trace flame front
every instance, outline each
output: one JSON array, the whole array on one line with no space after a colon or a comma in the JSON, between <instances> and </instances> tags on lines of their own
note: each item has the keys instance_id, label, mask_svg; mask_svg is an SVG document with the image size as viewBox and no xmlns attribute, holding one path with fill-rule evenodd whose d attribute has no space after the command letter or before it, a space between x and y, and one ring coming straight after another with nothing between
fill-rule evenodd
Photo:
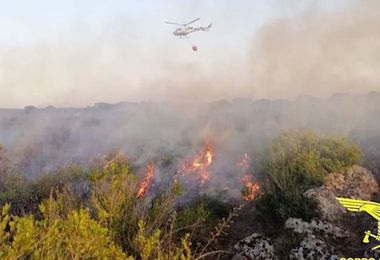
<instances>
[{"instance_id":1,"label":"flame front","mask_svg":"<svg viewBox=\"0 0 380 260\"><path fill-rule=\"evenodd\" d=\"M257 183L254 182L253 177L254 177L251 173L247 173L247 171L251 160L248 154L249 153L244 153L244 154L243 158L236 164L240 167L240 171L242 171L246 172L246 174L242 177L243 187L242 193L243 199L247 201L251 201L255 199L259 195L261 194L260 187Z\"/></svg>"},{"instance_id":2,"label":"flame front","mask_svg":"<svg viewBox=\"0 0 380 260\"><path fill-rule=\"evenodd\" d=\"M244 186L242 194L243 194L243 198L247 201L251 201L255 199L260 193L260 186L252 181L252 176L248 175L243 176L242 181L243 179Z\"/></svg>"},{"instance_id":3,"label":"flame front","mask_svg":"<svg viewBox=\"0 0 380 260\"><path fill-rule=\"evenodd\" d=\"M238 164L238 166L243 167L247 167L249 165L250 159L247 153L244 153L244 155L242 159Z\"/></svg>"},{"instance_id":4,"label":"flame front","mask_svg":"<svg viewBox=\"0 0 380 260\"><path fill-rule=\"evenodd\" d=\"M204 147L203 152L198 155L190 162L184 162L181 166L181 172L186 173L196 173L198 178L200 179L201 185L205 184L209 179L209 174L207 170L207 168L211 165L213 158L214 152L212 147L209 144Z\"/></svg>"},{"instance_id":5,"label":"flame front","mask_svg":"<svg viewBox=\"0 0 380 260\"><path fill-rule=\"evenodd\" d=\"M145 196L148 189L153 178L155 169L155 164L152 162L147 165L144 179L142 183L141 183L136 195L136 198L140 198Z\"/></svg>"}]
</instances>

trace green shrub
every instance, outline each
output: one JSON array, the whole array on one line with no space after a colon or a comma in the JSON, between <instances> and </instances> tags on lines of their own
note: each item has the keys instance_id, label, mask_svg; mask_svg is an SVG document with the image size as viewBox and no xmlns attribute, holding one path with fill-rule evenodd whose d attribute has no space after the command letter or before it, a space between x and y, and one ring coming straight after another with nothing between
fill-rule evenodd
<instances>
[{"instance_id":1,"label":"green shrub","mask_svg":"<svg viewBox=\"0 0 380 260\"><path fill-rule=\"evenodd\" d=\"M265 215L273 218L271 219L280 222L290 217L299 217L308 219L314 216L312 203L303 197L303 193L312 187L321 185L327 174L340 168L360 163L361 157L361 149L356 145L343 138L336 138L319 136L312 132L305 130L294 130L282 134L272 142L267 151L265 160L262 164L261 172L267 173L268 181L264 191L264 195L258 206Z\"/></svg>"},{"instance_id":2,"label":"green shrub","mask_svg":"<svg viewBox=\"0 0 380 260\"><path fill-rule=\"evenodd\" d=\"M83 208L70 210L69 207L62 211L62 195L56 194L58 199L53 199L52 195L50 199L40 206L43 217L41 220L37 220L31 215L21 217L8 215L9 208L8 204L3 207L0 225L0 239L1 243L0 250L0 255L1 259L126 259L126 256L121 249L112 240L109 234L109 230L101 225L91 218L88 210ZM3 228L9 225L9 229Z\"/></svg>"},{"instance_id":3,"label":"green shrub","mask_svg":"<svg viewBox=\"0 0 380 260\"><path fill-rule=\"evenodd\" d=\"M133 169L122 154L116 151L105 157L94 165L88 172L74 165L43 174L35 180L27 180L11 174L4 176L0 192L0 200L3 204L0 220L0 259L166 259L197 259L217 253L210 251L217 238L223 234L236 214L230 214L227 219L222 219L209 239L203 237L207 243L200 253L192 245L196 228L200 229L210 214L204 203L195 203L192 207L176 208L177 201L183 193L180 183L176 181L168 185L168 189L159 193L156 189L152 199L149 192L143 196L137 196L142 181L133 173ZM81 182L85 187L85 197L81 191ZM7 174L12 172L7 169Z\"/></svg>"},{"instance_id":4,"label":"green shrub","mask_svg":"<svg viewBox=\"0 0 380 260\"><path fill-rule=\"evenodd\" d=\"M179 182L174 182L169 190L157 195L152 200L145 196L137 197L140 180L133 174L125 158L118 153L114 153L105 158L105 162L93 168L90 172L89 177L91 181L92 193L90 203L96 219L105 227L110 230L111 237L125 250L123 251L142 259L189 259L190 255L189 242L188 238L179 236L173 227L177 227L175 203L176 199L183 194ZM172 238L176 236L177 239Z\"/></svg>"},{"instance_id":5,"label":"green shrub","mask_svg":"<svg viewBox=\"0 0 380 260\"><path fill-rule=\"evenodd\" d=\"M3 206L0 217L0 259L136 259L127 251L122 249L114 231L106 227L102 221L91 216L89 209L81 207L77 208L71 203L73 200L68 193L52 192L49 198L39 205L42 217L39 221L33 215L15 216L9 214L9 203ZM171 226L164 232L155 226L155 222L147 223L147 220L139 219L136 224L136 231L131 238L131 242L135 247L135 256L139 259L193 259L189 234L177 238L178 242L172 237L176 234L173 228L176 217L164 220ZM109 216L111 212L104 212Z\"/></svg>"},{"instance_id":6,"label":"green shrub","mask_svg":"<svg viewBox=\"0 0 380 260\"><path fill-rule=\"evenodd\" d=\"M195 224L199 224L203 222L209 217L210 213L210 211L206 208L204 203L202 201L200 202L195 204L194 206L190 207L186 207L178 211L178 214L176 222L176 228L183 228L190 227Z\"/></svg>"},{"instance_id":7,"label":"green shrub","mask_svg":"<svg viewBox=\"0 0 380 260\"><path fill-rule=\"evenodd\" d=\"M87 191L81 190L80 185L87 183L87 173L79 166L73 164L68 166L60 168L56 170L42 173L35 179L31 180L27 180L19 174L12 172L8 173L4 180L4 188L0 189L0 207L6 203L12 204L11 211L14 214L19 215L27 213L38 214L38 205L44 200L48 198L52 189L62 191L65 186L73 186L73 195L80 198L83 193Z\"/></svg>"}]
</instances>

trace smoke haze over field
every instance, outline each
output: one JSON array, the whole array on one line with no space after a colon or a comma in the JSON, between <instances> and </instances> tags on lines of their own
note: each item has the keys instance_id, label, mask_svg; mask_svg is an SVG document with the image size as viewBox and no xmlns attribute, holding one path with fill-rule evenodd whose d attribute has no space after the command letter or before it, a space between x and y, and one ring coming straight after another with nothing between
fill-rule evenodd
<instances>
[{"instance_id":1,"label":"smoke haze over field","mask_svg":"<svg viewBox=\"0 0 380 260\"><path fill-rule=\"evenodd\" d=\"M256 101L238 99L230 102L222 101L197 105L181 105L169 103L123 103L112 105L104 103L81 109L59 109L53 108L37 109L29 107L22 110L0 109L0 142L10 154L14 155L23 172L29 176L35 176L46 170L50 170L74 162L87 166L91 163L94 157L101 157L118 147L136 165L142 167L151 161L161 163L163 159L168 160L169 166L165 167L161 173L160 178L172 176L183 162L189 160L199 153L205 144L211 144L214 150L214 157L210 170L210 183L214 187L223 184L229 184L230 189L235 188L235 194L239 194L241 183L235 185L237 170L236 166L246 152L255 161L271 141L283 131L296 128L309 128L318 133L340 137L347 137L361 146L365 154L364 164L375 172L379 172L378 158L380 154L380 145L379 141L380 125L377 119L380 112L380 93L372 93L362 96L336 95L328 99L320 99L305 97L292 101L281 100L273 101L266 100ZM253 161L253 170L257 166Z\"/></svg>"},{"instance_id":2,"label":"smoke haze over field","mask_svg":"<svg viewBox=\"0 0 380 260\"><path fill-rule=\"evenodd\" d=\"M196 1L189 7L185 1L174 4L168 1L142 2L115 2L115 6L105 6L95 1L84 1L80 4L35 2L26 12L10 3L6 4L1 12L0 55L0 107L21 107L28 105L84 106L96 102L145 101L199 102L240 97L258 98L293 98L299 95L329 96L336 92L345 92L361 94L380 90L380 5L378 1L352 1L289 1L285 4L281 1L240 1L232 3L228 1ZM172 34L173 28L162 23L168 19L180 22L194 17L201 16L200 25L214 22L214 26L209 33L198 33L189 40L176 40ZM191 52L191 43L199 44L199 53ZM41 14L41 5L48 10Z\"/></svg>"}]
</instances>

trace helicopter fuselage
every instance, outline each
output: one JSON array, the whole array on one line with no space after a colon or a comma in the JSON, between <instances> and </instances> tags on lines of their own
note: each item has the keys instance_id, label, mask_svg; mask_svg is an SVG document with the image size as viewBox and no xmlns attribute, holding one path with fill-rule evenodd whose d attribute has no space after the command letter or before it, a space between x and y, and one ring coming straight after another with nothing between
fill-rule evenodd
<instances>
[{"instance_id":1,"label":"helicopter fuselage","mask_svg":"<svg viewBox=\"0 0 380 260\"><path fill-rule=\"evenodd\" d=\"M178 36L185 36L189 34L190 33L195 31L193 27L186 27L184 28L180 28L176 29L173 33L173 35Z\"/></svg>"},{"instance_id":2,"label":"helicopter fuselage","mask_svg":"<svg viewBox=\"0 0 380 260\"><path fill-rule=\"evenodd\" d=\"M191 33L198 31L207 31L211 28L212 24L207 25L209 26L203 27L196 27L188 26L192 23L193 23L201 18L198 18L188 23L184 24L175 23L171 22L166 22L164 23L170 24L179 25L180 27L176 29L173 33L173 35L178 36L180 36L180 38L186 38L183 36L186 36Z\"/></svg>"},{"instance_id":3,"label":"helicopter fuselage","mask_svg":"<svg viewBox=\"0 0 380 260\"><path fill-rule=\"evenodd\" d=\"M191 33L199 31L206 31L211 27L209 26L205 27L193 27L179 28L177 29L172 33L176 36L185 36Z\"/></svg>"}]
</instances>

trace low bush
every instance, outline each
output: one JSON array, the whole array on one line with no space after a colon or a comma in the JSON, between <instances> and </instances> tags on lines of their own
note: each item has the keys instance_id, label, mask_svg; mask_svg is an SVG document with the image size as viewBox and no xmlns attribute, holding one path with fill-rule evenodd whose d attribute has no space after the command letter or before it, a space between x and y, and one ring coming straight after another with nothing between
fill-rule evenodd
<instances>
[{"instance_id":1,"label":"low bush","mask_svg":"<svg viewBox=\"0 0 380 260\"><path fill-rule=\"evenodd\" d=\"M207 222L211 214L203 200L182 208L177 206L183 193L180 183L175 181L168 185L168 189L163 189L159 192L153 188L152 193L140 193L142 181L133 173L134 169L120 152L116 151L96 162L88 172L74 166L66 167L32 180L23 179L19 184L25 195L5 198L12 204L4 203L0 223L0 259L167 259L201 259L227 252L215 249L217 239L223 235L237 212L227 213L227 218L222 218L216 227ZM202 243L193 243L200 231L207 234L202 237ZM29 200L25 199L31 194L35 194ZM15 204L18 210L11 210Z\"/></svg>"},{"instance_id":2,"label":"low bush","mask_svg":"<svg viewBox=\"0 0 380 260\"><path fill-rule=\"evenodd\" d=\"M336 138L319 136L311 131L303 130L293 130L282 134L272 142L266 153L265 159L262 163L261 174L266 174L268 179L267 185L265 185L264 194L258 205L264 216L277 223L280 223L290 217L300 217L305 219L309 219L314 216L313 204L307 199L303 197L303 193L312 187L321 185L328 173L335 171L343 167L359 164L361 159L361 149L356 145L343 138Z\"/></svg>"}]
</instances>

